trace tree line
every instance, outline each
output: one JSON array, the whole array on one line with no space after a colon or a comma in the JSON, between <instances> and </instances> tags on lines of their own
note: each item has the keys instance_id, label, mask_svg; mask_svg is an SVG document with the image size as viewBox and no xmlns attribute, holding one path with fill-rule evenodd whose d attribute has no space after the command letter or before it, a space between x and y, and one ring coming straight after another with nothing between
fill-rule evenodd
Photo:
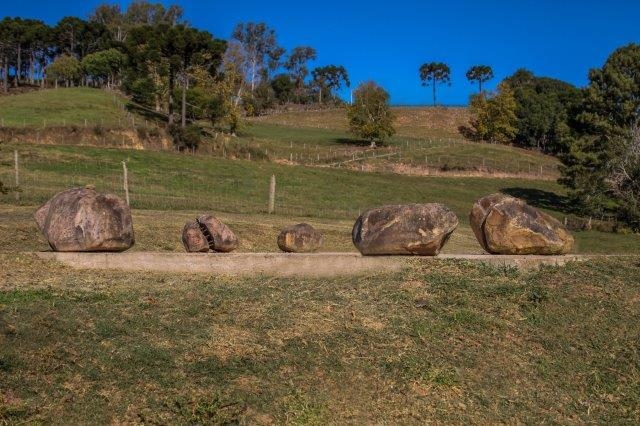
<instances>
[{"instance_id":1,"label":"tree line","mask_svg":"<svg viewBox=\"0 0 640 426\"><path fill-rule=\"evenodd\" d=\"M257 115L270 108L289 103L306 104L310 103L331 104L340 103L335 91L350 84L347 72L343 66L333 64L310 69L309 63L317 58L317 51L311 46L296 46L288 52L278 44L275 31L263 23L242 23L236 26L229 40L214 37L209 32L193 28L184 20L182 7L175 5L166 7L159 3L137 0L122 11L119 5L103 4L97 7L86 20L71 16L63 18L52 27L39 20L7 17L0 21L0 90L7 92L13 87L28 86L52 87L80 85L123 89L137 103L165 116L173 133L179 137L186 129L189 119L208 119L215 126L220 126L235 134L242 115Z\"/></svg>"}]
</instances>

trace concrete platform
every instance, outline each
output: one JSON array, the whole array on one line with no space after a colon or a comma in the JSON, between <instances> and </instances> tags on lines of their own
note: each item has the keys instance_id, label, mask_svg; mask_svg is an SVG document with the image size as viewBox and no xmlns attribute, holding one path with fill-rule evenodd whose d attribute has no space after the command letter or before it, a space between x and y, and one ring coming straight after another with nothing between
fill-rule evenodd
<instances>
[{"instance_id":1,"label":"concrete platform","mask_svg":"<svg viewBox=\"0 0 640 426\"><path fill-rule=\"evenodd\" d=\"M414 262L432 262L451 259L474 262L482 262L494 265L511 266L523 269L537 268L541 265L563 265L571 261L581 261L591 257L578 255L554 256L521 256L444 254L434 257L394 256L363 256L358 253L322 253L302 254L280 253L177 253L155 252L93 253L59 252L39 252L35 254L43 259L59 261L74 268L85 269L112 269L116 270L185 273L201 273L217 275L238 276L250 275L324 277L396 271Z\"/></svg>"}]
</instances>

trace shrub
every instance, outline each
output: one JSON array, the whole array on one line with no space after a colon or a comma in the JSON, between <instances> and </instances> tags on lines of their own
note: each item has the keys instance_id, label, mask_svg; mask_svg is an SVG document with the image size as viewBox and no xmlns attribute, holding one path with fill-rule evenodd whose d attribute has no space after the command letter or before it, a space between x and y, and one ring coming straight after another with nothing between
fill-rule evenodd
<instances>
[{"instance_id":1,"label":"shrub","mask_svg":"<svg viewBox=\"0 0 640 426\"><path fill-rule=\"evenodd\" d=\"M354 135L370 141L373 146L374 142L382 143L387 138L391 136L395 133L393 126L393 117L389 105L389 95L384 89L373 82L367 82L360 85L354 92L354 103L347 108L347 116L349 120L350 130Z\"/></svg>"},{"instance_id":2,"label":"shrub","mask_svg":"<svg viewBox=\"0 0 640 426\"><path fill-rule=\"evenodd\" d=\"M178 125L172 125L169 129L169 133L173 140L174 145L180 152L186 149L191 150L196 150L201 142L201 129L195 125L189 125L183 128Z\"/></svg>"}]
</instances>

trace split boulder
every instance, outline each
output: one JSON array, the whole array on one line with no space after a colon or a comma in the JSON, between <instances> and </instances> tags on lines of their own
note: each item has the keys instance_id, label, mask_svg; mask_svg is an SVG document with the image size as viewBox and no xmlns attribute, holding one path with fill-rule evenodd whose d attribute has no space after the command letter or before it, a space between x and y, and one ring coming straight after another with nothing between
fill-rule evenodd
<instances>
[{"instance_id":1,"label":"split boulder","mask_svg":"<svg viewBox=\"0 0 640 426\"><path fill-rule=\"evenodd\" d=\"M183 228L182 239L183 244L187 252L206 252L210 250L217 252L230 252L236 249L239 243L237 237L229 227L218 219L210 215L200 215L193 221L187 222Z\"/></svg>"},{"instance_id":2,"label":"split boulder","mask_svg":"<svg viewBox=\"0 0 640 426\"><path fill-rule=\"evenodd\" d=\"M538 255L558 255L570 253L573 247L574 239L561 222L547 214L529 205L524 200L498 193L489 195L478 200L474 205L470 214L470 225L478 241L485 251L492 254L521 255L533 254Z\"/></svg>"},{"instance_id":3,"label":"split boulder","mask_svg":"<svg viewBox=\"0 0 640 426\"><path fill-rule=\"evenodd\" d=\"M80 252L123 251L129 249L135 243L130 209L124 200L114 195L97 193L92 187L68 189L55 195L37 210L34 215L37 224L53 251Z\"/></svg>"},{"instance_id":4,"label":"split boulder","mask_svg":"<svg viewBox=\"0 0 640 426\"><path fill-rule=\"evenodd\" d=\"M303 253L316 251L322 246L323 240L323 235L310 225L303 223L285 227L278 236L277 243L280 249L285 252Z\"/></svg>"},{"instance_id":5,"label":"split boulder","mask_svg":"<svg viewBox=\"0 0 640 426\"><path fill-rule=\"evenodd\" d=\"M363 255L419 255L434 256L438 254L458 225L458 218L452 211L442 204L434 203L422 204L389 205L376 208L366 211L357 219L352 231L352 239L354 244Z\"/></svg>"}]
</instances>

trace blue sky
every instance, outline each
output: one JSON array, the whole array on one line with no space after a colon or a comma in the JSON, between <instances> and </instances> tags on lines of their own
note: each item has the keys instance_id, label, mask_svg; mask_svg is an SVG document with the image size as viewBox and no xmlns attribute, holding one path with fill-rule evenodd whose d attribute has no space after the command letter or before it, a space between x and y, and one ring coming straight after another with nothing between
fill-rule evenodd
<instances>
[{"instance_id":1,"label":"blue sky","mask_svg":"<svg viewBox=\"0 0 640 426\"><path fill-rule=\"evenodd\" d=\"M325 0L320 2L247 0L240 2L184 0L164 3L179 3L185 10L185 17L193 26L210 31L215 37L228 38L237 22L265 22L275 29L280 43L287 49L300 45L314 46L318 53L318 60L312 65L341 64L347 68L353 85L372 79L387 89L394 104L425 104L431 101L430 89L421 87L417 69L423 62L442 61L452 68L452 86L438 86L438 102L450 105L466 104L475 87L463 75L472 64L487 64L494 68L496 78L485 86L492 88L503 78L523 66L536 74L557 78L582 86L587 85L587 73L590 68L600 67L615 48L633 42L640 43L640 1L630 0L595 1L552 0L524 1L488 0L481 2L456 0L440 1L397 0L393 1L349 1ZM32 0L28 2L4 2L0 9L0 16L19 16L37 18L52 24L65 15L86 17L101 0L69 0L64 2ZM127 1L114 2L126 6Z\"/></svg>"}]
</instances>

